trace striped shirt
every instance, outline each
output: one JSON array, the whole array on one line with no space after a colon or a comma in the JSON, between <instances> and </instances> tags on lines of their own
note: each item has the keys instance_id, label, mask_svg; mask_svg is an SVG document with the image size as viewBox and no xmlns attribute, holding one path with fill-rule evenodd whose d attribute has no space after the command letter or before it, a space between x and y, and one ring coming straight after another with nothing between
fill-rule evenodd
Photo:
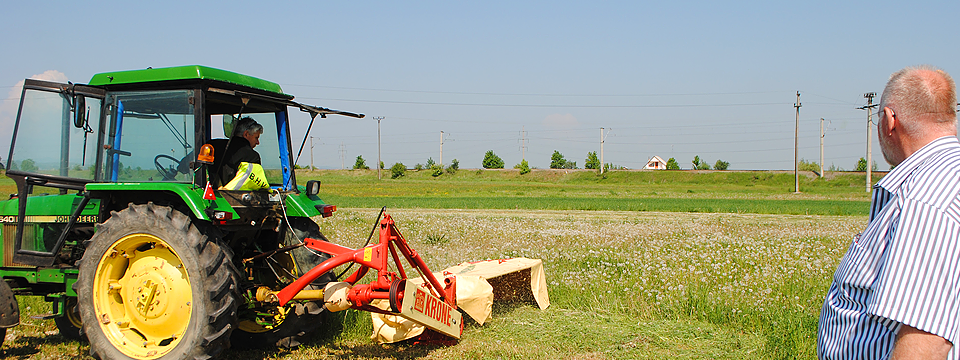
<instances>
[{"instance_id":1,"label":"striped shirt","mask_svg":"<svg viewBox=\"0 0 960 360\"><path fill-rule=\"evenodd\" d=\"M946 136L933 141L910 156L874 186L869 222L866 229L855 238L838 266L821 312L818 335L818 356L822 359L884 359L889 357L898 331L903 324L940 336L954 344L960 339L960 236L960 144L956 136ZM947 359L960 360L960 346L954 346Z\"/></svg>"}]
</instances>

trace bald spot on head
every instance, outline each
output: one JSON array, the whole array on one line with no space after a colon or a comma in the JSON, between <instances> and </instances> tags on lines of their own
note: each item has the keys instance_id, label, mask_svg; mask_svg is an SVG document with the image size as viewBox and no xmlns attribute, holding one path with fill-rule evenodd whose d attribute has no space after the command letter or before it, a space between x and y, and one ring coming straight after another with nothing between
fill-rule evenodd
<instances>
[{"instance_id":1,"label":"bald spot on head","mask_svg":"<svg viewBox=\"0 0 960 360\"><path fill-rule=\"evenodd\" d=\"M956 88L954 80L945 71L929 66L907 67L893 74L887 84L880 102L880 111L885 107L891 108L897 116L904 131L911 135L920 137L925 136L932 132L938 134L945 132L956 134Z\"/></svg>"}]
</instances>

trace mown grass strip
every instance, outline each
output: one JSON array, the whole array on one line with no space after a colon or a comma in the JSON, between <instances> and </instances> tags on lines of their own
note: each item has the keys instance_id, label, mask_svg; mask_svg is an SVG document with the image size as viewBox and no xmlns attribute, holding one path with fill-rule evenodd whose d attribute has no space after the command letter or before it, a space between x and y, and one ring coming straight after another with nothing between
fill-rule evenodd
<instances>
[{"instance_id":1,"label":"mown grass strip","mask_svg":"<svg viewBox=\"0 0 960 360\"><path fill-rule=\"evenodd\" d=\"M835 200L779 200L757 199L699 199L665 198L568 198L546 197L433 197L411 196L371 197L352 197L327 194L322 197L326 203L349 208L377 208L385 206L389 208L477 209L565 210L649 211L672 212L738 213L813 215L868 215L869 201Z\"/></svg>"}]
</instances>

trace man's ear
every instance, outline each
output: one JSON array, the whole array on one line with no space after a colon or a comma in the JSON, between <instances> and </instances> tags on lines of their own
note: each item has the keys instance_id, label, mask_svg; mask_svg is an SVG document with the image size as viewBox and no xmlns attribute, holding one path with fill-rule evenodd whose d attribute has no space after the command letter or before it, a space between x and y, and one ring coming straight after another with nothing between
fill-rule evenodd
<instances>
[{"instance_id":1,"label":"man's ear","mask_svg":"<svg viewBox=\"0 0 960 360\"><path fill-rule=\"evenodd\" d=\"M882 110L885 114L887 120L885 124L881 120L882 128L882 132L883 130L887 136L891 135L894 129L899 129L899 124L898 120L895 116L894 111L888 107L884 107Z\"/></svg>"}]
</instances>

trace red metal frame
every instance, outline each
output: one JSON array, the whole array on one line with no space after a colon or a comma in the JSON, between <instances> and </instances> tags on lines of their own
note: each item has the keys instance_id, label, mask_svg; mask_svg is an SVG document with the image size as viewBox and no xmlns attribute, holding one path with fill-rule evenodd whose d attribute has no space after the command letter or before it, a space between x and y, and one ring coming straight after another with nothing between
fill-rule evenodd
<instances>
[{"instance_id":1,"label":"red metal frame","mask_svg":"<svg viewBox=\"0 0 960 360\"><path fill-rule=\"evenodd\" d=\"M355 309L381 313L391 313L369 305L373 299L391 299L391 286L395 283L407 279L408 275L400 261L398 253L403 255L409 266L415 270L426 280L425 287L456 309L455 283L447 279L448 286L444 286L432 273L417 252L410 247L388 213L384 215L379 224L380 228L378 243L359 249L352 249L324 241L310 238L304 239L305 247L331 255L332 257L312 269L277 293L280 305L284 305L305 287L317 278L341 265L352 262L362 266L343 281L353 285L347 297ZM377 279L368 284L355 285L371 268L377 271ZM395 303L402 301L403 292L394 290L393 294ZM397 272L390 271L389 261L392 257Z\"/></svg>"}]
</instances>

